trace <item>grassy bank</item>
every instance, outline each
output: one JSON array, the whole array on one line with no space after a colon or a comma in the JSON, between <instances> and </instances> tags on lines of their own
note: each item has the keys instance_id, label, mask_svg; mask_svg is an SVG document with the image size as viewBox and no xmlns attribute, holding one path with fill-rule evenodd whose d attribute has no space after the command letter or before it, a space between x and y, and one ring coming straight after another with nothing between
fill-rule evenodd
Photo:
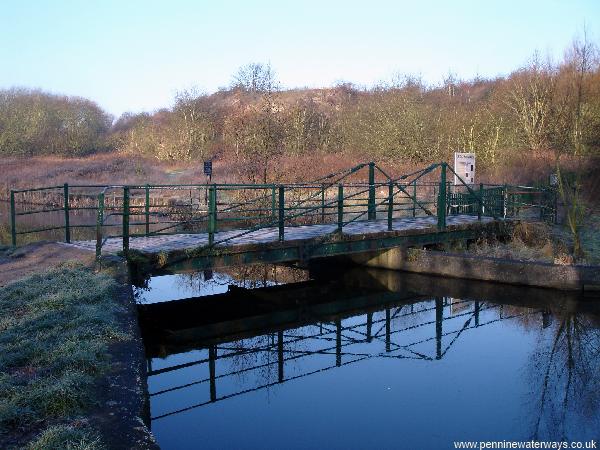
<instances>
[{"instance_id":1,"label":"grassy bank","mask_svg":"<svg viewBox=\"0 0 600 450\"><path fill-rule=\"evenodd\" d=\"M39 449L72 448L98 449L104 447L98 431L86 417L97 406L98 382L110 369L108 351L109 344L125 340L128 336L121 332L117 317L121 308L112 300L118 286L109 275L93 273L89 268L71 265L31 276L0 289L0 345L3 349L0 359L0 448L22 447Z\"/></svg>"}]
</instances>

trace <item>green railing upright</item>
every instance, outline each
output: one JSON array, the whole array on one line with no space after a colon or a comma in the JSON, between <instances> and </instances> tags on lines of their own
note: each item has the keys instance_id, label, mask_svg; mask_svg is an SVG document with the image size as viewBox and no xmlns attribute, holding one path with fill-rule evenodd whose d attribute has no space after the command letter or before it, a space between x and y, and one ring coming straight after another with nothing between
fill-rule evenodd
<instances>
[{"instance_id":1,"label":"green railing upright","mask_svg":"<svg viewBox=\"0 0 600 450\"><path fill-rule=\"evenodd\" d=\"M123 210L122 229L122 233L123 251L127 256L129 251L129 247L130 227L129 229L130 221L130 203L129 205L130 197L129 199L130 187L125 185L123 188Z\"/></svg>"},{"instance_id":2,"label":"green railing upright","mask_svg":"<svg viewBox=\"0 0 600 450\"><path fill-rule=\"evenodd\" d=\"M447 191L446 176L446 170L447 164L445 163L441 163L440 180L438 194L437 221L437 225L439 230L444 230L446 227L447 203L446 205L447 198L446 189Z\"/></svg>"},{"instance_id":3,"label":"green railing upright","mask_svg":"<svg viewBox=\"0 0 600 450\"><path fill-rule=\"evenodd\" d=\"M65 228L64 226L65 232L65 242L69 244L71 239L70 236L70 214L69 191L69 187L68 183L64 183L63 191L64 193L64 212Z\"/></svg>"},{"instance_id":4,"label":"green railing upright","mask_svg":"<svg viewBox=\"0 0 600 450\"><path fill-rule=\"evenodd\" d=\"M17 242L16 218L15 197L15 191L11 189L10 194L10 209L11 231L11 243L14 248Z\"/></svg>"},{"instance_id":5,"label":"green railing upright","mask_svg":"<svg viewBox=\"0 0 600 450\"><path fill-rule=\"evenodd\" d=\"M216 193L216 186L212 185L209 189L209 194L208 198L209 202L208 207L208 239L209 245L213 245L214 241L214 236L216 231L217 225L217 216Z\"/></svg>"},{"instance_id":6,"label":"green railing upright","mask_svg":"<svg viewBox=\"0 0 600 450\"><path fill-rule=\"evenodd\" d=\"M284 241L285 217L285 187L281 184L278 189L278 194L279 198L278 205L278 237L279 241Z\"/></svg>"},{"instance_id":7,"label":"green railing upright","mask_svg":"<svg viewBox=\"0 0 600 450\"><path fill-rule=\"evenodd\" d=\"M368 220L376 220L376 204L375 181L375 162L370 162L368 166L369 168L369 175L368 183L369 187L368 206Z\"/></svg>"},{"instance_id":8,"label":"green railing upright","mask_svg":"<svg viewBox=\"0 0 600 450\"><path fill-rule=\"evenodd\" d=\"M98 206L96 220L96 258L99 258L101 255L101 250L103 243L103 239L102 228L104 221L104 212L105 192L104 188L98 195Z\"/></svg>"},{"instance_id":9,"label":"green railing upright","mask_svg":"<svg viewBox=\"0 0 600 450\"><path fill-rule=\"evenodd\" d=\"M344 189L343 184L340 183L338 186L337 212L337 231L341 233L343 228L344 208Z\"/></svg>"}]
</instances>

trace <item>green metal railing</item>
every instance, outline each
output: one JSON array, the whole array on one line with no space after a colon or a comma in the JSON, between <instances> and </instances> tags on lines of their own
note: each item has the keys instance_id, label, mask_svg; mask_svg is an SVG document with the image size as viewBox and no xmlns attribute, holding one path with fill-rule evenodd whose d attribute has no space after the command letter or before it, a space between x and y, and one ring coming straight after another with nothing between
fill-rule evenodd
<instances>
[{"instance_id":1,"label":"green metal railing","mask_svg":"<svg viewBox=\"0 0 600 450\"><path fill-rule=\"evenodd\" d=\"M73 240L93 240L95 231L96 253L99 257L108 238L121 238L124 253L128 253L131 238L186 233L206 233L208 247L224 243L263 228L276 228L280 242L284 241L286 227L316 224L336 225L331 232L343 232L343 228L354 222L386 218L388 231L393 229L393 220L402 217L434 216L439 230L446 229L448 215L465 214L501 218L521 216L524 211L536 211L537 218L552 220L555 216L555 192L548 189L501 185L480 185L474 188L464 182L447 163L443 162L394 178L371 161L306 183L270 184L234 184L230 183L170 185L65 185L10 191L10 216L12 244L16 246L18 237L41 235L69 243ZM446 180L452 173L460 182L453 186ZM40 217L37 222L23 223L25 218Z\"/></svg>"}]
</instances>

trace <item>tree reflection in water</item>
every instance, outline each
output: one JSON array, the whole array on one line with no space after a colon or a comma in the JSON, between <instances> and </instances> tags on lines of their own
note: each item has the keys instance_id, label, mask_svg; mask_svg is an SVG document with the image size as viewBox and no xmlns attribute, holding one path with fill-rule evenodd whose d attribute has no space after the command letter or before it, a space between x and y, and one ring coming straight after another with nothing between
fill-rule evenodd
<instances>
[{"instance_id":1,"label":"tree reflection in water","mask_svg":"<svg viewBox=\"0 0 600 450\"><path fill-rule=\"evenodd\" d=\"M597 438L598 436L581 437L579 428L574 424L586 424L585 428L589 430L600 430L600 317L575 311L567 304L552 311L551 322L546 320L540 334L540 341L530 366L534 412L533 439L574 440L581 440L585 438Z\"/></svg>"},{"instance_id":2,"label":"tree reflection in water","mask_svg":"<svg viewBox=\"0 0 600 450\"><path fill-rule=\"evenodd\" d=\"M168 274L153 276L147 273L133 273L134 297L139 304L149 303L147 298L156 287L156 283L165 290L169 289L179 294L179 298L193 297L216 294L226 292L231 285L248 289L253 289L282 284L301 282L309 279L308 271L297 267L268 264L255 264L251 265L222 268L188 273Z\"/></svg>"},{"instance_id":3,"label":"tree reflection in water","mask_svg":"<svg viewBox=\"0 0 600 450\"><path fill-rule=\"evenodd\" d=\"M308 277L307 271L292 267L264 264L251 265L223 268L216 272L209 270L198 272L175 275L179 284L194 292L201 294L203 288L208 284L215 284L225 286L233 285L249 289L253 289L265 287L273 285L293 282L306 281Z\"/></svg>"}]
</instances>

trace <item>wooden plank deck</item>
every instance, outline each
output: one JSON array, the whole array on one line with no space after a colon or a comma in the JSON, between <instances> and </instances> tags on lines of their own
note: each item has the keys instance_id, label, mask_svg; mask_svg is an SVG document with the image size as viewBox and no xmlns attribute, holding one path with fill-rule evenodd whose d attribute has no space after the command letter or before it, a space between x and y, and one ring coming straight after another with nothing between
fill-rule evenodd
<instances>
[{"instance_id":1,"label":"wooden plank deck","mask_svg":"<svg viewBox=\"0 0 600 450\"><path fill-rule=\"evenodd\" d=\"M208 244L208 233L198 234L180 234L143 237L130 237L129 249L152 254L185 250L200 247ZM231 249L244 246L277 243L279 234L277 226L249 232L242 229L217 232L214 236L215 247ZM284 228L285 241L305 241L330 235L337 230L337 224L318 224ZM413 231L417 234L428 232L437 233L437 218L432 216L422 217L398 218L393 220L391 233L400 232L408 234ZM343 227L343 235L352 236L387 233L387 220L376 220L372 221L357 221ZM476 216L464 215L447 216L447 227L466 226L473 224L489 224L495 220L489 217L483 217L480 221ZM114 254L122 250L122 238L108 238L102 249L103 254ZM95 252L96 241L76 241L69 245ZM229 238L226 242L218 243Z\"/></svg>"}]
</instances>

